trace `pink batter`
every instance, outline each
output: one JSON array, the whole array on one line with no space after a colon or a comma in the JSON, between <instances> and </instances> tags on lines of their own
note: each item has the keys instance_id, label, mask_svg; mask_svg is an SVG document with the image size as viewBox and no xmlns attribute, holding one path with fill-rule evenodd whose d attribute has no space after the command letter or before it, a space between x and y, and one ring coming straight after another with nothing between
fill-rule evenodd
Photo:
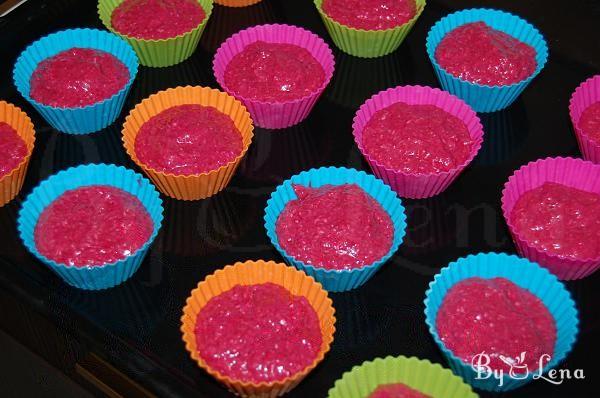
<instances>
[{"instance_id":1,"label":"pink batter","mask_svg":"<svg viewBox=\"0 0 600 398\"><path fill-rule=\"evenodd\" d=\"M413 18L416 14L416 5L415 0L323 0L322 5L322 9L329 17L343 25L356 29L371 30L382 30L394 28L403 25Z\"/></svg>"},{"instance_id":2,"label":"pink batter","mask_svg":"<svg viewBox=\"0 0 600 398\"><path fill-rule=\"evenodd\" d=\"M16 168L27 154L27 148L24 140L18 135L17 131L5 122L0 122L0 154L3 154L0 157L0 179Z\"/></svg>"},{"instance_id":3,"label":"pink batter","mask_svg":"<svg viewBox=\"0 0 600 398\"><path fill-rule=\"evenodd\" d=\"M171 107L154 116L142 125L135 141L135 152L142 163L159 171L180 175L202 174L217 169L233 160L241 153L243 144L241 135L230 117L213 107L194 104L188 104Z\"/></svg>"},{"instance_id":4,"label":"pink batter","mask_svg":"<svg viewBox=\"0 0 600 398\"><path fill-rule=\"evenodd\" d=\"M426 174L448 171L462 164L470 154L473 142L465 124L458 118L433 105L410 105L402 102L398 102L375 113L364 127L362 140L365 152L380 163L387 167L401 172Z\"/></svg>"},{"instance_id":5,"label":"pink batter","mask_svg":"<svg viewBox=\"0 0 600 398\"><path fill-rule=\"evenodd\" d=\"M437 46L435 53L435 57L439 65L450 74L463 80L478 84L495 86L508 85L520 82L533 74L537 66L535 49L529 45L518 40L503 32L492 28L483 22L473 22L461 26L448 33Z\"/></svg>"},{"instance_id":6,"label":"pink batter","mask_svg":"<svg viewBox=\"0 0 600 398\"><path fill-rule=\"evenodd\" d=\"M490 358L489 368L502 369L508 373L512 367L500 358L502 356L513 365L513 373L524 373L527 368L531 371L538 371L540 358L544 354L553 355L556 338L556 328L554 318L539 298L505 278L484 279L473 276L454 285L447 293L438 311L436 322L437 333L446 347L465 362L472 363L473 356L485 352ZM524 358L516 359L525 351Z\"/></svg>"},{"instance_id":7,"label":"pink batter","mask_svg":"<svg viewBox=\"0 0 600 398\"><path fill-rule=\"evenodd\" d=\"M540 186L524 193L516 202L510 214L510 221L519 235L531 245L539 249L565 258L584 259L600 257L600 194L588 192L555 183L545 183Z\"/></svg>"},{"instance_id":8,"label":"pink batter","mask_svg":"<svg viewBox=\"0 0 600 398\"><path fill-rule=\"evenodd\" d=\"M296 45L283 43L270 43L258 41L248 45L239 53L233 57L226 67L224 74L224 82L228 89L238 95L250 99L261 101L284 101L298 99L314 93L321 87L325 78L325 74L321 65L308 50Z\"/></svg>"},{"instance_id":9,"label":"pink batter","mask_svg":"<svg viewBox=\"0 0 600 398\"><path fill-rule=\"evenodd\" d=\"M111 16L111 24L114 30L121 34L138 39L155 40L172 38L186 33L198 27L207 15L197 0L125 0L115 8Z\"/></svg>"},{"instance_id":10,"label":"pink batter","mask_svg":"<svg viewBox=\"0 0 600 398\"><path fill-rule=\"evenodd\" d=\"M100 185L93 185L66 191L45 208L39 218L34 231L35 244L39 253L55 262L77 267L97 266L121 260L132 254L147 242L153 231L153 222L142 203L131 194L115 187Z\"/></svg>"},{"instance_id":11,"label":"pink batter","mask_svg":"<svg viewBox=\"0 0 600 398\"><path fill-rule=\"evenodd\" d=\"M239 285L210 299L198 314L195 329L197 348L199 354L211 368L234 379L249 382L270 382L284 379L301 371L311 364L316 359L322 344L322 337L319 320L315 311L305 297L293 295L282 286L270 283L243 286Z\"/></svg>"},{"instance_id":12,"label":"pink batter","mask_svg":"<svg viewBox=\"0 0 600 398\"><path fill-rule=\"evenodd\" d=\"M46 105L63 108L79 107L93 104L109 98L121 90L127 83L129 79L129 70L118 58L104 51L88 48L73 48L61 52L40 62L30 78L30 97L40 103Z\"/></svg>"},{"instance_id":13,"label":"pink batter","mask_svg":"<svg viewBox=\"0 0 600 398\"><path fill-rule=\"evenodd\" d=\"M585 109L582 113L579 122L579 126L582 130L584 134L596 143L600 144L600 102L596 102Z\"/></svg>"},{"instance_id":14,"label":"pink batter","mask_svg":"<svg viewBox=\"0 0 600 398\"><path fill-rule=\"evenodd\" d=\"M287 203L276 222L276 234L280 245L287 254L303 262L314 266L329 269L346 269L359 268L373 263L381 259L391 248L394 232L394 226L389 215L376 200L355 184L327 185L317 188L294 185L295 194L298 198Z\"/></svg>"},{"instance_id":15,"label":"pink batter","mask_svg":"<svg viewBox=\"0 0 600 398\"><path fill-rule=\"evenodd\" d=\"M394 383L392 384L387 384L378 386L367 398L429 398L431 397L418 391L402 383Z\"/></svg>"}]
</instances>

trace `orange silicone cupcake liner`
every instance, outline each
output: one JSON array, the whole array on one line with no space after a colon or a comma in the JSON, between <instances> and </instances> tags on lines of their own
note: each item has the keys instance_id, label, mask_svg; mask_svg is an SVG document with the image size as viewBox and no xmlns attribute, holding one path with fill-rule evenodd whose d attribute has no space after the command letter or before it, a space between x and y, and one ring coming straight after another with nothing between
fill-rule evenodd
<instances>
[{"instance_id":1,"label":"orange silicone cupcake liner","mask_svg":"<svg viewBox=\"0 0 600 398\"><path fill-rule=\"evenodd\" d=\"M253 5L258 3L263 0L214 0L215 3L221 5L229 7L243 7Z\"/></svg>"},{"instance_id":2,"label":"orange silicone cupcake liner","mask_svg":"<svg viewBox=\"0 0 600 398\"><path fill-rule=\"evenodd\" d=\"M122 137L125 149L131 158L153 182L162 193L175 199L188 200L195 200L207 198L221 191L230 181L242 158L247 151L253 136L253 125L250 115L244 106L232 96L218 90L199 86L187 86L167 89L154 94L137 104L127 117L123 126ZM141 162L136 155L134 147L136 137L142 125L155 115L171 107L186 104L196 104L213 107L231 118L242 137L243 147L241 153L233 160L217 169L205 173L188 175L176 175L171 173L159 171Z\"/></svg>"},{"instance_id":3,"label":"orange silicone cupcake liner","mask_svg":"<svg viewBox=\"0 0 600 398\"><path fill-rule=\"evenodd\" d=\"M11 104L4 101L0 101L0 122L5 122L17 131L17 133L25 142L27 149L27 154L16 167L0 179L0 208L16 197L23 185L31 155L34 147L35 137L34 125L26 113L19 108Z\"/></svg>"},{"instance_id":4,"label":"orange silicone cupcake liner","mask_svg":"<svg viewBox=\"0 0 600 398\"><path fill-rule=\"evenodd\" d=\"M191 293L186 302L181 320L182 324L181 329L185 345L193 360L202 368L232 391L244 397L263 398L279 396L293 389L324 357L330 348L335 330L335 325L334 309L326 291L312 278L292 267L271 261L257 260L227 266L206 277ZM211 368L198 354L194 332L197 315L210 299L238 285L262 284L268 282L274 283L284 287L293 294L306 297L318 316L322 333L323 340L321 349L314 361L302 371L281 381L255 383L236 380L222 374Z\"/></svg>"}]
</instances>

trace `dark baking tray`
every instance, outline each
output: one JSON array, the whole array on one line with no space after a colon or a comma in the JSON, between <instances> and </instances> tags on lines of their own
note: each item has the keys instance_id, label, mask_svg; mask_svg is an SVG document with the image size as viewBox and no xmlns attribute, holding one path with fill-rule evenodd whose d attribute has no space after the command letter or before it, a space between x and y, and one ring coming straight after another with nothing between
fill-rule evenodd
<instances>
[{"instance_id":1,"label":"dark baking tray","mask_svg":"<svg viewBox=\"0 0 600 398\"><path fill-rule=\"evenodd\" d=\"M377 91L403 83L438 86L424 49L426 32L436 20L455 9L477 6L497 7L517 13L537 26L546 35L551 51L547 66L514 105L502 112L481 115L486 134L484 146L474 162L445 193L427 200L405 200L409 228L401 249L368 284L353 292L332 294L337 318L335 342L325 359L288 397L324 397L337 378L355 365L376 357L403 354L445 363L425 327L422 302L427 285L440 268L458 257L483 251L515 252L499 207L502 186L514 169L536 158L559 155L579 156L567 111L569 95L581 81L600 70L600 46L597 36L600 2L588 0L575 2L530 0L498 1L429 1L420 20L399 50L390 56L372 60L357 59L336 51L336 75L309 118L299 125L282 131L258 130L249 151L228 189L212 198L195 202L181 202L164 198L166 217L161 231L140 270L127 283L107 291L88 292L68 287L24 249L16 234L15 219L22 200L40 180L68 167L89 162L117 163L137 169L124 152L119 137L124 116L138 101L159 90L185 84L217 87L210 68L214 49L229 35L248 25L277 22L295 24L309 29L330 40L310 0L266 0L249 8L233 9L216 6L200 44L193 57L180 65L163 69L141 68L120 119L107 129L91 135L75 136L54 132L16 92L11 76L13 62L26 45L45 34L68 27L100 27L93 0L31 0L0 21L0 97L23 108L35 122L37 139L26 183L18 199L0 210L0 287L25 308L32 309L94 354L151 393L161 396L221 397L230 395L190 359L181 341L179 318L184 301L197 282L224 265L247 259L282 259L267 240L262 219L266 198L280 182L303 169L328 165L340 165L369 170L351 139L351 120L359 104ZM600 395L600 379L594 373L600 359L599 326L600 272L586 279L567 283L580 311L581 329L577 344L561 367L585 370L586 380L568 380L557 386L540 380L507 395L518 397L588 397ZM1 313L5 323L20 318L16 308L7 308Z\"/></svg>"}]
</instances>

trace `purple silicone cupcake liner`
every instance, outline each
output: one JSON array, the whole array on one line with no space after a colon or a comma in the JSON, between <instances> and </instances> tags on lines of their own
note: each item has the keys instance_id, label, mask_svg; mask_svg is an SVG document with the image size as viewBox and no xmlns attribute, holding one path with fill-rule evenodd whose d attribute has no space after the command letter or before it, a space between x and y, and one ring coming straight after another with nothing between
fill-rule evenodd
<instances>
[{"instance_id":1,"label":"purple silicone cupcake liner","mask_svg":"<svg viewBox=\"0 0 600 398\"><path fill-rule=\"evenodd\" d=\"M531 162L514 172L505 185L502 194L502 211L518 251L522 256L547 268L562 280L582 279L596 271L600 265L600 257L583 259L565 258L539 249L533 246L523 238L515 228L510 219L511 212L519 198L526 192L536 188L547 182L553 182L586 191L600 194L600 165L580 159L556 157L543 159Z\"/></svg>"},{"instance_id":2,"label":"purple silicone cupcake liner","mask_svg":"<svg viewBox=\"0 0 600 398\"><path fill-rule=\"evenodd\" d=\"M600 163L600 142L592 139L580 128L579 123L582 114L587 108L595 103L600 101L600 75L596 75L588 79L577 88L570 99L569 111L571 120L573 125L580 150L584 159L591 161L595 163Z\"/></svg>"},{"instance_id":3,"label":"purple silicone cupcake liner","mask_svg":"<svg viewBox=\"0 0 600 398\"><path fill-rule=\"evenodd\" d=\"M353 121L353 133L355 142L376 176L380 178L389 185L402 197L415 199L432 197L444 191L458 176L473 159L481 147L483 140L483 128L475 112L464 102L453 95L439 89L423 86L399 86L381 92L373 96L362 105L356 114ZM470 154L460 165L446 172L424 174L408 173L391 169L380 163L366 152L362 140L362 133L367 123L376 112L399 102L404 102L410 104L433 105L457 117L463 121L468 130L473 142Z\"/></svg>"},{"instance_id":4,"label":"purple silicone cupcake liner","mask_svg":"<svg viewBox=\"0 0 600 398\"><path fill-rule=\"evenodd\" d=\"M277 24L255 26L238 32L225 41L216 52L213 62L213 72L218 83L226 92L240 100L248 109L255 124L260 127L272 129L277 129L289 127L298 123L305 119L332 78L335 63L332 52L328 45L318 35L296 26ZM312 55L322 66L325 74L325 78L320 88L316 91L307 96L294 100L279 102L266 102L249 99L234 92L227 87L224 77L227 66L234 56L241 52L246 46L257 41L263 41L273 43L285 43L297 45L309 51Z\"/></svg>"}]
</instances>

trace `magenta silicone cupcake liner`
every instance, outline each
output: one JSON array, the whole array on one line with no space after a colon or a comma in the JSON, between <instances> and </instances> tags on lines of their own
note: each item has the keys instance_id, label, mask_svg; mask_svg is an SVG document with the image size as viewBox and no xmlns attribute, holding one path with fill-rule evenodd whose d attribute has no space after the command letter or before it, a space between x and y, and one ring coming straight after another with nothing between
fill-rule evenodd
<instances>
[{"instance_id":1,"label":"magenta silicone cupcake liner","mask_svg":"<svg viewBox=\"0 0 600 398\"><path fill-rule=\"evenodd\" d=\"M218 83L226 92L240 100L249 111L256 125L265 128L275 129L284 128L297 124L306 118L314 106L316 102L332 78L335 63L332 52L328 45L317 35L304 29L295 26L278 24L268 24L256 26L242 30L229 38L220 46L215 55L213 62L213 71ZM307 96L294 100L279 102L266 102L250 99L240 95L228 88L224 79L225 70L230 61L248 45L257 41L263 41L273 43L286 43L296 45L307 49L321 65L325 73L325 78L320 88Z\"/></svg>"},{"instance_id":2,"label":"magenta silicone cupcake liner","mask_svg":"<svg viewBox=\"0 0 600 398\"><path fill-rule=\"evenodd\" d=\"M531 162L514 172L505 185L502 194L502 211L518 251L522 256L547 268L561 279L566 280L581 279L595 272L600 265L600 257L595 258L579 259L567 258L543 251L533 246L522 237L511 222L510 217L513 208L519 198L526 192L536 188L547 182L559 183L571 187L586 191L600 194L600 165L580 159L556 157L543 159Z\"/></svg>"},{"instance_id":3,"label":"magenta silicone cupcake liner","mask_svg":"<svg viewBox=\"0 0 600 398\"><path fill-rule=\"evenodd\" d=\"M365 102L356 113L353 122L353 133L355 141L359 149L369 164L374 174L393 188L401 197L417 199L431 197L444 191L458 176L473 159L481 147L483 140L483 128L477 115L465 102L450 93L434 88L423 86L399 86L378 93ZM404 102L408 104L434 105L462 120L467 128L473 141L471 152L465 161L458 166L446 172L422 174L416 173L408 173L392 169L380 163L366 152L362 140L362 134L365 126L376 112L398 102Z\"/></svg>"},{"instance_id":4,"label":"magenta silicone cupcake liner","mask_svg":"<svg viewBox=\"0 0 600 398\"><path fill-rule=\"evenodd\" d=\"M570 100L569 111L580 150L584 159L589 160L595 163L600 163L600 143L591 139L582 130L579 125L579 121L582 114L587 108L595 103L600 101L600 75L596 75L588 79L579 86L572 95Z\"/></svg>"}]
</instances>

